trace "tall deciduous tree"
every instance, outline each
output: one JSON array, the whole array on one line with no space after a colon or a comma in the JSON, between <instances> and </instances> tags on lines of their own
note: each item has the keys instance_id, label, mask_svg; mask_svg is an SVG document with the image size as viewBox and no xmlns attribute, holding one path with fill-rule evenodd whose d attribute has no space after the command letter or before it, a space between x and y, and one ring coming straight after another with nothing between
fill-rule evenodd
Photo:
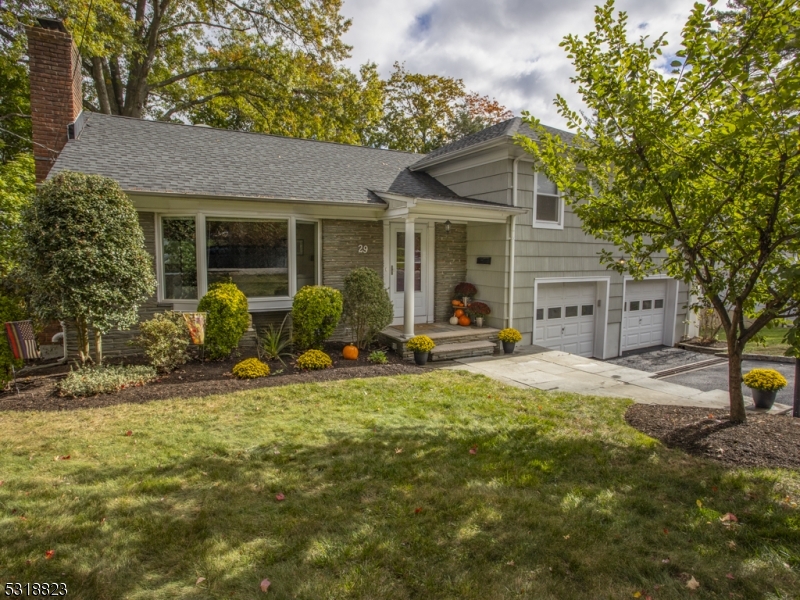
<instances>
[{"instance_id":1,"label":"tall deciduous tree","mask_svg":"<svg viewBox=\"0 0 800 600\"><path fill-rule=\"evenodd\" d=\"M383 116L380 128L372 139L372 144L395 149L423 153L427 153L459 138L511 117L512 113L493 99L474 93L467 93L462 80L446 76L412 73L406 70L403 64L395 63L393 72L385 84L385 94Z\"/></svg>"},{"instance_id":2,"label":"tall deciduous tree","mask_svg":"<svg viewBox=\"0 0 800 600\"><path fill-rule=\"evenodd\" d=\"M340 39L351 23L340 15L341 0L224 0L207 3L201 0L137 0L121 2L117 0L11 0L0 8L0 38L10 44L24 35L23 24L32 22L35 14L55 14L63 18L81 50L86 78L87 108L109 114L167 120L178 119L295 136L323 138L346 142L360 141L359 121L379 118L374 112L381 106L380 87L367 68L362 79L340 65L350 49Z\"/></svg>"},{"instance_id":3,"label":"tall deciduous tree","mask_svg":"<svg viewBox=\"0 0 800 600\"><path fill-rule=\"evenodd\" d=\"M135 208L116 182L104 177L63 171L42 185L24 216L25 251L22 263L24 274L31 292L31 301L34 309L42 319L75 320L80 354L83 361L89 360L89 328L95 329L96 363L102 363L102 334L113 328L128 328L138 321L138 307L155 292L155 280L151 258L144 247L144 239Z\"/></svg>"},{"instance_id":4,"label":"tall deciduous tree","mask_svg":"<svg viewBox=\"0 0 800 600\"><path fill-rule=\"evenodd\" d=\"M800 63L796 52L786 52L800 32L800 8L789 0L744 0L722 15L710 6L696 5L683 31L683 49L671 63L672 71L660 67L665 39L628 41L626 14L614 15L613 1L596 9L595 30L582 39L570 34L563 43L576 69L575 82L588 110L585 115L574 110L559 95L555 105L577 135L570 144L538 127L539 143L519 139L566 194L588 233L615 244L627 258L623 266L609 251L600 256L604 263L638 277L660 270L693 285L717 311L727 339L731 420L740 422L746 419L742 388L741 359L745 344L774 318L797 314L800 297L800 271L796 261L800 248Z\"/></svg>"}]
</instances>

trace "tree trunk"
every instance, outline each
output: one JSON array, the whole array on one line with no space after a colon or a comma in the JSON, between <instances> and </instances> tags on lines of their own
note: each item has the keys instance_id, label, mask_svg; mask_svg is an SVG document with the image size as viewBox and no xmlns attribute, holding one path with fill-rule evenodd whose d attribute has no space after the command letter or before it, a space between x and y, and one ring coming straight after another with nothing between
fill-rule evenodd
<instances>
[{"instance_id":1,"label":"tree trunk","mask_svg":"<svg viewBox=\"0 0 800 600\"><path fill-rule=\"evenodd\" d=\"M103 356L102 351L102 334L99 330L95 329L94 333L95 343L96 365L102 365ZM87 347L88 345L88 339L87 341Z\"/></svg>"},{"instance_id":2,"label":"tree trunk","mask_svg":"<svg viewBox=\"0 0 800 600\"><path fill-rule=\"evenodd\" d=\"M92 57L91 61L92 65L92 75L100 109L103 114L111 114L111 109L106 85L104 75L102 61L100 57Z\"/></svg>"},{"instance_id":3,"label":"tree trunk","mask_svg":"<svg viewBox=\"0 0 800 600\"><path fill-rule=\"evenodd\" d=\"M800 358L795 357L795 381L794 385L793 408L793 414L792 412L794 418L800 418Z\"/></svg>"},{"instance_id":4,"label":"tree trunk","mask_svg":"<svg viewBox=\"0 0 800 600\"><path fill-rule=\"evenodd\" d=\"M79 356L82 364L86 364L87 361L90 360L89 351L89 339L87 327L85 320L82 318L77 318L75 322L76 324L78 346Z\"/></svg>"},{"instance_id":5,"label":"tree trunk","mask_svg":"<svg viewBox=\"0 0 800 600\"><path fill-rule=\"evenodd\" d=\"M738 348L733 349L729 349L729 377L730 421L737 423L744 423L746 420L746 415L743 392L742 391L742 374L741 370L742 356L742 351Z\"/></svg>"}]
</instances>

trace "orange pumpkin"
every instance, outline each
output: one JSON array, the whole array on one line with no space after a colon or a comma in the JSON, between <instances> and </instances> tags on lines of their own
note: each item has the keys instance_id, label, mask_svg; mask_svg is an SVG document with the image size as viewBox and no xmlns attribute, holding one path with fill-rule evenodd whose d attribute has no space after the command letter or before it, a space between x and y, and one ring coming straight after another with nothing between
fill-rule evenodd
<instances>
[{"instance_id":1,"label":"orange pumpkin","mask_svg":"<svg viewBox=\"0 0 800 600\"><path fill-rule=\"evenodd\" d=\"M463 306L463 302L460 300L455 299L450 303L455 307L459 307Z\"/></svg>"},{"instance_id":2,"label":"orange pumpkin","mask_svg":"<svg viewBox=\"0 0 800 600\"><path fill-rule=\"evenodd\" d=\"M454 315L455 317L460 318L464 315L464 311L461 309L456 309Z\"/></svg>"},{"instance_id":3,"label":"orange pumpkin","mask_svg":"<svg viewBox=\"0 0 800 600\"><path fill-rule=\"evenodd\" d=\"M464 326L468 326L472 323L470 319L467 315L463 314L459 317L458 321L459 325Z\"/></svg>"},{"instance_id":4,"label":"orange pumpkin","mask_svg":"<svg viewBox=\"0 0 800 600\"><path fill-rule=\"evenodd\" d=\"M357 360L359 354L358 349L355 345L349 344L344 347L343 352L343 358L350 360Z\"/></svg>"}]
</instances>

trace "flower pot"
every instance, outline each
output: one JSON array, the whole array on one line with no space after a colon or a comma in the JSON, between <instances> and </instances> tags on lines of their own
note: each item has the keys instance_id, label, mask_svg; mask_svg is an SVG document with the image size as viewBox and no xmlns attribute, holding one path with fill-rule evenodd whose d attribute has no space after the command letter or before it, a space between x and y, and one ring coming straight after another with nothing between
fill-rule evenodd
<instances>
[{"instance_id":1,"label":"flower pot","mask_svg":"<svg viewBox=\"0 0 800 600\"><path fill-rule=\"evenodd\" d=\"M516 342L504 342L506 341L502 342L503 350L505 354L512 354L514 351Z\"/></svg>"},{"instance_id":2,"label":"flower pot","mask_svg":"<svg viewBox=\"0 0 800 600\"><path fill-rule=\"evenodd\" d=\"M462 298L462 300L464 308L468 307L469 305L469 297L466 297L466 296Z\"/></svg>"},{"instance_id":3,"label":"flower pot","mask_svg":"<svg viewBox=\"0 0 800 600\"><path fill-rule=\"evenodd\" d=\"M452 316L449 321L450 324L453 325L457 325L458 323L458 317L454 316Z\"/></svg>"},{"instance_id":4,"label":"flower pot","mask_svg":"<svg viewBox=\"0 0 800 600\"><path fill-rule=\"evenodd\" d=\"M771 409L775 401L777 394L777 390L760 390L753 388L751 388L754 403L756 408L765 409Z\"/></svg>"},{"instance_id":5,"label":"flower pot","mask_svg":"<svg viewBox=\"0 0 800 600\"><path fill-rule=\"evenodd\" d=\"M479 316L477 317L476 318L476 324L478 328L483 327L483 317Z\"/></svg>"},{"instance_id":6,"label":"flower pot","mask_svg":"<svg viewBox=\"0 0 800 600\"><path fill-rule=\"evenodd\" d=\"M416 365L423 366L428 362L429 352L425 352L415 351L414 354L414 360Z\"/></svg>"}]
</instances>

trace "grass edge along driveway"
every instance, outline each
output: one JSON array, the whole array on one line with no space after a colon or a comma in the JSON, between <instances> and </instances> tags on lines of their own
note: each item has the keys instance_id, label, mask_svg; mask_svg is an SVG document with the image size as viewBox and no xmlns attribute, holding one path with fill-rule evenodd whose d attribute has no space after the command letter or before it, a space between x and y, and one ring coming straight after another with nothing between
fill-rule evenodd
<instances>
[{"instance_id":1,"label":"grass edge along driveway","mask_svg":"<svg viewBox=\"0 0 800 600\"><path fill-rule=\"evenodd\" d=\"M256 598L262 578L272 581L267 597L312 599L511 598L795 598L800 585L800 477L793 471L732 469L670 450L626 425L622 417L629 401L515 389L470 373L440 371L421 375L268 388L227 395L55 413L0 413L0 582L65 581L71 598ZM738 521L720 520L727 512Z\"/></svg>"}]
</instances>

